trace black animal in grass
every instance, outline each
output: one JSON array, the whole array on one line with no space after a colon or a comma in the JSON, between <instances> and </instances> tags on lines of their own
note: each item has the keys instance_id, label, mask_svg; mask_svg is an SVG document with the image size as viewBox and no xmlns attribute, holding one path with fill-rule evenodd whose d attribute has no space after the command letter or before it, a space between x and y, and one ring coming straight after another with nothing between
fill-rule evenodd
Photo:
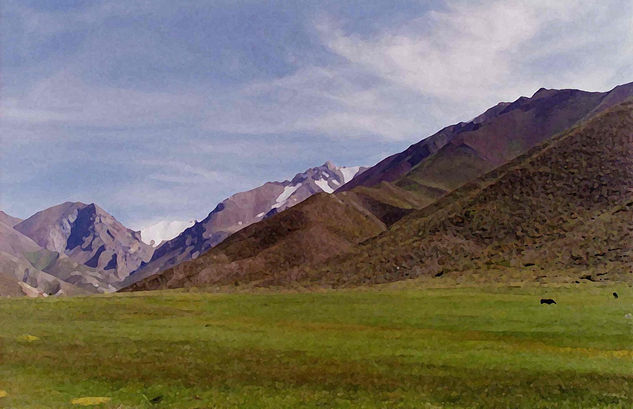
<instances>
[{"instance_id":1,"label":"black animal in grass","mask_svg":"<svg viewBox=\"0 0 633 409\"><path fill-rule=\"evenodd\" d=\"M616 293L618 292L613 292L612 294L615 299L619 298L618 294Z\"/></svg>"},{"instance_id":2,"label":"black animal in grass","mask_svg":"<svg viewBox=\"0 0 633 409\"><path fill-rule=\"evenodd\" d=\"M156 404L160 403L163 399L163 396L161 395L159 395L151 399L149 399L149 402L152 404Z\"/></svg>"},{"instance_id":3,"label":"black animal in grass","mask_svg":"<svg viewBox=\"0 0 633 409\"><path fill-rule=\"evenodd\" d=\"M544 298L540 299L540 304L556 304L555 300L548 298Z\"/></svg>"}]
</instances>

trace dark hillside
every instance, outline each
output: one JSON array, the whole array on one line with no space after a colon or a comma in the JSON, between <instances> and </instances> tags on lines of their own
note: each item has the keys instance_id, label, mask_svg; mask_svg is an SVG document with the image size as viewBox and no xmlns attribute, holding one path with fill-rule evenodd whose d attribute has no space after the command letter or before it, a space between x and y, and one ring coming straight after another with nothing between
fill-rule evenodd
<instances>
[{"instance_id":1,"label":"dark hillside","mask_svg":"<svg viewBox=\"0 0 633 409\"><path fill-rule=\"evenodd\" d=\"M358 247L353 254L334 260L313 279L337 284L393 281L423 275L440 275L447 272L487 269L521 268L542 269L544 274L565 270L575 271L578 275L604 279L630 277L633 266L633 102L626 102L592 120L553 139L477 181L457 190L425 209L411 213L382 234Z\"/></svg>"}]
</instances>

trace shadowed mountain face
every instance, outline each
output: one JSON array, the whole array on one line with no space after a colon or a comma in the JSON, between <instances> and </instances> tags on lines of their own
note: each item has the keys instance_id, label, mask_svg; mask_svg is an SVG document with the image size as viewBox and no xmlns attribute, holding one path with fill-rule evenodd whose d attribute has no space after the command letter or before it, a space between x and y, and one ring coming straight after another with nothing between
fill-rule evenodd
<instances>
[{"instance_id":1,"label":"shadowed mountain face","mask_svg":"<svg viewBox=\"0 0 633 409\"><path fill-rule=\"evenodd\" d=\"M417 229L407 230L406 226L423 217L430 221L442 218L441 214L421 213L415 210L425 207L425 212L432 212L442 203L452 203L471 193L467 186L443 198L446 193L476 178L510 158L515 157L542 141L584 120L633 94L633 86L629 84L607 93L589 93L572 90L540 90L531 98L521 98L513 103L501 103L469 123L455 125L393 157L368 170L342 188L326 203L317 196L292 209L295 213L326 214L327 231L333 235L346 231L348 246L322 248L316 244L323 226L319 221L293 228L291 237L300 237L301 247L277 230L284 224L286 212L251 226L195 260L178 266L134 285L131 290L167 288L230 283L234 280L286 285L298 279L310 277L317 281L337 284L387 281L423 274L424 258L412 257L412 267L397 266L401 274L381 276L387 268L389 257L411 252L410 243L419 234L430 239L424 245L433 248L444 245ZM369 244L385 239L392 247L369 247L358 244L389 228ZM471 241L457 240L457 248L446 250L448 255L464 246L469 251L479 250ZM354 228L357 219L371 221L372 228ZM379 183L370 187L357 185L364 180ZM517 201L529 203L528 199L518 195ZM536 193L544 190L529 182ZM403 230L409 232L400 236L390 235ZM595 168L588 178L598 177ZM504 206L501 201L492 206ZM443 257L438 263L447 263ZM323 263L331 267L324 270Z\"/></svg>"},{"instance_id":2,"label":"shadowed mountain face","mask_svg":"<svg viewBox=\"0 0 633 409\"><path fill-rule=\"evenodd\" d=\"M550 137L569 128L576 123L623 101L633 95L633 82L603 93L574 90L554 90L540 89L530 98L522 97L511 103L504 102L493 107L471 121L450 126L412 146L403 152L386 158L340 189L340 191L348 191L358 186L372 187L382 182L393 182L405 189L415 191L439 190L446 193L510 160Z\"/></svg>"},{"instance_id":3,"label":"shadowed mountain face","mask_svg":"<svg viewBox=\"0 0 633 409\"><path fill-rule=\"evenodd\" d=\"M220 243L232 234L252 224L270 217L302 202L314 194L322 192L330 193L351 180L365 169L360 167L337 167L329 161L321 166L309 169L294 176L292 180L281 182L270 182L249 191L238 193L223 201L201 222L197 222L174 239L164 242L156 249L150 262L143 265L122 284L127 285L180 263L197 257Z\"/></svg>"},{"instance_id":4,"label":"shadowed mountain face","mask_svg":"<svg viewBox=\"0 0 633 409\"><path fill-rule=\"evenodd\" d=\"M453 192L427 208L412 213L395 224L390 230L358 247L344 258L333 260L312 279L337 285L386 282L424 275L442 275L446 273L492 271L521 269L525 272L535 270L544 275L567 272L579 279L632 281L633 272L633 102L626 102L589 121L553 139L480 179Z\"/></svg>"},{"instance_id":5,"label":"shadowed mountain face","mask_svg":"<svg viewBox=\"0 0 633 409\"><path fill-rule=\"evenodd\" d=\"M11 224L18 220L3 213L0 222L0 296L14 296L29 295L33 296L65 294L85 294L97 292L110 291L114 289L104 282L99 271L77 264L64 255L42 248L32 240L13 228Z\"/></svg>"},{"instance_id":6,"label":"shadowed mountain face","mask_svg":"<svg viewBox=\"0 0 633 409\"><path fill-rule=\"evenodd\" d=\"M141 241L140 233L126 228L104 210L94 204L87 205L79 202L67 202L42 211L23 221L14 226L15 230L30 238L41 247L50 251L65 255L72 260L77 263L102 271L104 279L109 283L116 283L124 278L144 261L149 261L154 249Z\"/></svg>"},{"instance_id":7,"label":"shadowed mountain face","mask_svg":"<svg viewBox=\"0 0 633 409\"><path fill-rule=\"evenodd\" d=\"M152 289L204 285L215 283L231 283L276 280L298 266L308 266L323 262L334 255L349 251L356 243L373 236L384 230L385 226L380 220L364 209L354 198L352 194L342 198L337 195L328 195L321 193L311 197L304 202L285 211L235 233L216 247L196 259L181 263L161 273L150 276L132 285L129 289Z\"/></svg>"}]
</instances>

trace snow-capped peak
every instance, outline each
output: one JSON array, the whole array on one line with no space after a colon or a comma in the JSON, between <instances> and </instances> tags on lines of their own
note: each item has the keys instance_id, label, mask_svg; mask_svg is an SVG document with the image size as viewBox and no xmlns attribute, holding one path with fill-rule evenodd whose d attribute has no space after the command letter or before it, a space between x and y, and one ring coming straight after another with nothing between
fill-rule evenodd
<instances>
[{"instance_id":1,"label":"snow-capped peak","mask_svg":"<svg viewBox=\"0 0 633 409\"><path fill-rule=\"evenodd\" d=\"M360 172L361 168L360 166L355 166L351 167L339 167L338 169L343 175L343 184L344 184L350 181Z\"/></svg>"}]
</instances>

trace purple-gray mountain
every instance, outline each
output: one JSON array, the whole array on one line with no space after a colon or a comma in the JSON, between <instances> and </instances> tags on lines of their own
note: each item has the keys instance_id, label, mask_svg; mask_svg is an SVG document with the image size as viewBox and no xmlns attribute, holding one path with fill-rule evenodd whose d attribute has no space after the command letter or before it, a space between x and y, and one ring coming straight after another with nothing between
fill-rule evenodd
<instances>
[{"instance_id":1,"label":"purple-gray mountain","mask_svg":"<svg viewBox=\"0 0 633 409\"><path fill-rule=\"evenodd\" d=\"M102 271L82 265L72 260L65 254L43 248L34 241L14 228L21 220L0 212L0 296L13 296L28 295L32 296L86 294L100 292L113 291L115 288L107 282L106 277Z\"/></svg>"},{"instance_id":2,"label":"purple-gray mountain","mask_svg":"<svg viewBox=\"0 0 633 409\"><path fill-rule=\"evenodd\" d=\"M470 121L450 126L395 155L389 157L364 172L329 197L317 196L281 214L262 221L238 233L194 260L181 263L157 275L135 283L128 290L147 290L188 286L222 285L236 282L281 285L291 285L307 275L317 271L315 279L321 280L329 269L338 271L340 275L330 277L331 282L343 282L351 276L359 275L357 283L385 272L368 268L361 273L351 262L342 274L337 266L346 258L345 252L356 252L368 258L367 266L374 265L375 258L388 257L394 250L384 253L374 253L365 246L372 237L382 237L395 228L407 233L391 244L401 252L403 261L408 259L407 253L415 250L408 244L417 239L418 229L409 229L407 222L420 211L430 213L448 196L454 199L469 189L455 190L470 182L476 187L478 178L521 155L526 155L542 143L560 133L581 126L599 113L619 104L633 96L633 82L606 92L589 92L570 89L556 90L540 89L531 97L520 97L516 101L500 103ZM377 226L375 218L383 224Z\"/></svg>"},{"instance_id":3,"label":"purple-gray mountain","mask_svg":"<svg viewBox=\"0 0 633 409\"><path fill-rule=\"evenodd\" d=\"M328 161L325 164L298 174L290 181L270 182L249 191L236 194L216 206L206 219L190 228L174 239L163 243L155 249L141 240L141 233L127 228L97 205L78 202L68 202L43 210L24 220L19 219L0 211L0 296L80 294L114 291L134 279L143 277L148 271L159 272L175 263L193 258L217 244L236 231L301 202L316 193L324 192L331 193L365 169L358 167L337 167ZM138 273L129 275L142 267Z\"/></svg>"},{"instance_id":4,"label":"purple-gray mountain","mask_svg":"<svg viewBox=\"0 0 633 409\"><path fill-rule=\"evenodd\" d=\"M431 196L448 192L523 153L540 142L633 96L633 83L627 83L606 92L589 92L573 89L540 89L530 98L522 96L513 102L502 102L491 108L469 122L462 122L449 126L413 145L404 151L387 157L339 190L348 192L358 186L372 187L384 182L396 183L408 190L424 191Z\"/></svg>"},{"instance_id":5,"label":"purple-gray mountain","mask_svg":"<svg viewBox=\"0 0 633 409\"><path fill-rule=\"evenodd\" d=\"M278 213L303 201L316 193L331 193L364 171L364 167L338 167L328 161L322 165L297 174L292 179L281 182L270 182L249 191L238 193L223 201L203 220L188 228L177 237L161 244L155 251L150 262L143 266L123 281L122 286L126 286L146 277L160 272L179 263L195 258L221 242L230 235L252 224Z\"/></svg>"},{"instance_id":6,"label":"purple-gray mountain","mask_svg":"<svg viewBox=\"0 0 633 409\"><path fill-rule=\"evenodd\" d=\"M112 216L95 204L86 204L79 202L67 202L42 211L15 225L14 229L35 241L40 246L48 250L67 255L71 259L80 264L103 271L108 282L115 283L123 279L140 266L143 261L149 261L153 252L152 247L144 243L139 232L132 231L121 224Z\"/></svg>"},{"instance_id":7,"label":"purple-gray mountain","mask_svg":"<svg viewBox=\"0 0 633 409\"><path fill-rule=\"evenodd\" d=\"M452 125L367 169L337 167L329 162L298 174L290 180L266 183L260 187L234 195L220 203L206 218L156 248L142 242L140 233L128 229L97 205L69 202L41 211L23 221L0 211L0 295L81 294L112 291L135 283L134 288L156 288L157 283L165 286L165 280L144 280L149 276L160 273L189 260L196 260L176 268L192 274L197 267L206 272L194 279L203 282L216 280L215 273L237 271L252 278L265 274L266 258L278 260L290 271L297 268L293 261L308 259L323 261L391 226L405 215L430 205L441 197L526 152L556 134L583 123L603 111L633 96L633 82L603 93L574 90L539 90L532 96L498 104L472 120ZM311 221L292 233L301 241L287 242L278 225L291 218L290 213ZM319 233L333 241L340 232L351 233L339 242L347 245L325 249L313 245ZM274 216L318 193L335 191L335 196L318 196L282 215ZM212 251L207 252L229 236L254 224ZM371 228L360 229L353 224L371 220ZM266 247L266 257L255 251ZM279 273L280 263L269 266ZM251 245L240 245L245 236ZM246 258L252 263L238 266ZM330 207L324 212L319 206ZM315 254L327 250L327 255Z\"/></svg>"}]
</instances>

